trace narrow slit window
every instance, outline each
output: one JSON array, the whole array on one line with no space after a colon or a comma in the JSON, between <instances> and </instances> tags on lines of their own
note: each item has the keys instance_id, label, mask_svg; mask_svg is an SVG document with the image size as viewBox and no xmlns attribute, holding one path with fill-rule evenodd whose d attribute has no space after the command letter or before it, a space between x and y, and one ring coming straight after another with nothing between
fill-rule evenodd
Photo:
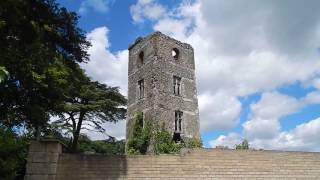
<instances>
[{"instance_id":1,"label":"narrow slit window","mask_svg":"<svg viewBox=\"0 0 320 180\"><path fill-rule=\"evenodd\" d=\"M179 111L175 111L175 133L181 133L182 131L182 122L183 112Z\"/></svg>"},{"instance_id":2,"label":"narrow slit window","mask_svg":"<svg viewBox=\"0 0 320 180\"><path fill-rule=\"evenodd\" d=\"M176 76L173 76L173 91L174 95L176 95L180 96L181 94L181 78Z\"/></svg>"},{"instance_id":3,"label":"narrow slit window","mask_svg":"<svg viewBox=\"0 0 320 180\"><path fill-rule=\"evenodd\" d=\"M142 50L139 54L138 61L138 67L139 67L143 66L144 62L144 53Z\"/></svg>"},{"instance_id":4,"label":"narrow slit window","mask_svg":"<svg viewBox=\"0 0 320 180\"><path fill-rule=\"evenodd\" d=\"M144 97L144 80L142 79L143 80L139 80L138 83L139 94L138 95L139 99L145 98Z\"/></svg>"}]
</instances>

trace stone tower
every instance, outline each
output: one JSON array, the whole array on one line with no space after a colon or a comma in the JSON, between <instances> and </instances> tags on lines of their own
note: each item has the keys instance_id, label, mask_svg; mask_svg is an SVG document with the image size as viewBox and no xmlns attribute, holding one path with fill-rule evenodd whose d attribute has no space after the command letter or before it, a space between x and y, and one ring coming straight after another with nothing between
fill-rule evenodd
<instances>
[{"instance_id":1,"label":"stone tower","mask_svg":"<svg viewBox=\"0 0 320 180\"><path fill-rule=\"evenodd\" d=\"M197 95L195 73L194 50L190 44L182 43L159 32L155 32L144 38L137 38L134 44L129 46L128 79L128 100L127 123L127 138L132 126L132 120L136 112L143 112L144 122L151 121L151 124L160 126L164 123L167 129L170 130L174 139L187 138L200 138L199 131L199 116Z\"/></svg>"}]
</instances>

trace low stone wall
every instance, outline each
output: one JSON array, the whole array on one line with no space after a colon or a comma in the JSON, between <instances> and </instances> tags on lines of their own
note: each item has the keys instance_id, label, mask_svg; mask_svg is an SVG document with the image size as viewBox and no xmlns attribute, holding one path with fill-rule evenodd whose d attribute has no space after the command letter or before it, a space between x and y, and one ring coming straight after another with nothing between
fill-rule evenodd
<instances>
[{"instance_id":1,"label":"low stone wall","mask_svg":"<svg viewBox=\"0 0 320 180\"><path fill-rule=\"evenodd\" d=\"M206 149L196 149L194 150L185 150L179 155L140 155L118 156L92 155L85 155L61 153L59 157L55 176L49 177L59 180L110 179L320 179L320 153L301 152L267 151Z\"/></svg>"},{"instance_id":2,"label":"low stone wall","mask_svg":"<svg viewBox=\"0 0 320 180\"><path fill-rule=\"evenodd\" d=\"M58 164L59 157L62 152L62 144L57 141L53 140L48 140L44 141L32 141L30 145L27 160L26 174L25 179L28 180L52 180L56 179L56 175Z\"/></svg>"}]
</instances>

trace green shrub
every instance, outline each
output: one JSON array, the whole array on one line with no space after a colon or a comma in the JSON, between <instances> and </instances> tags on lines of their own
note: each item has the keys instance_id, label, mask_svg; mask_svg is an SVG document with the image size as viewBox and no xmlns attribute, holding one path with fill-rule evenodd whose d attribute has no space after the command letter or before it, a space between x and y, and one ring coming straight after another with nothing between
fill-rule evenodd
<instances>
[{"instance_id":1,"label":"green shrub","mask_svg":"<svg viewBox=\"0 0 320 180\"><path fill-rule=\"evenodd\" d=\"M185 138L178 142L174 142L172 138L172 134L167 130L165 124L162 124L161 128L153 127L148 123L142 128L143 122L143 113L136 113L133 120L132 129L130 133L129 131L129 136L127 144L127 154L146 154L151 141L152 141L153 145L153 153L158 154L166 154L179 153L182 148L195 148L202 147L202 143L201 140L193 138Z\"/></svg>"},{"instance_id":2,"label":"green shrub","mask_svg":"<svg viewBox=\"0 0 320 180\"><path fill-rule=\"evenodd\" d=\"M156 130L154 133L154 153L157 154L164 154L179 153L182 148L198 148L202 147L202 143L201 140L194 138L185 138L183 139L179 142L175 142L172 140L172 136L170 132L166 129L164 123L162 127L160 130Z\"/></svg>"},{"instance_id":3,"label":"green shrub","mask_svg":"<svg viewBox=\"0 0 320 180\"><path fill-rule=\"evenodd\" d=\"M157 154L162 154L177 153L180 149L180 143L178 144L174 143L172 139L172 136L169 131L167 131L163 126L160 131L155 131L154 136L154 153Z\"/></svg>"},{"instance_id":4,"label":"green shrub","mask_svg":"<svg viewBox=\"0 0 320 180\"><path fill-rule=\"evenodd\" d=\"M25 171L25 167L28 148L28 141L24 137L20 137L15 134L11 129L5 128L0 126L0 179L6 180L17 179L23 179L23 178Z\"/></svg>"},{"instance_id":5,"label":"green shrub","mask_svg":"<svg viewBox=\"0 0 320 180\"><path fill-rule=\"evenodd\" d=\"M0 66L0 83L4 80L8 73L5 68L6 67Z\"/></svg>"},{"instance_id":6,"label":"green shrub","mask_svg":"<svg viewBox=\"0 0 320 180\"><path fill-rule=\"evenodd\" d=\"M82 135L79 140L78 148L80 152L91 152L103 154L116 155L123 155L125 151L125 144L124 140L122 140L118 141L113 139L105 140L98 140L94 141L90 140L87 136Z\"/></svg>"},{"instance_id":7,"label":"green shrub","mask_svg":"<svg viewBox=\"0 0 320 180\"><path fill-rule=\"evenodd\" d=\"M243 142L237 145L236 144L236 149L239 150L248 150L249 148L249 144L247 139L244 139Z\"/></svg>"},{"instance_id":8,"label":"green shrub","mask_svg":"<svg viewBox=\"0 0 320 180\"><path fill-rule=\"evenodd\" d=\"M149 146L152 132L151 131L151 125L148 123L147 122L143 128L143 115L140 111L139 113L136 113L134 119L132 132L130 132L127 144L127 153L130 154L146 154L147 151Z\"/></svg>"}]
</instances>

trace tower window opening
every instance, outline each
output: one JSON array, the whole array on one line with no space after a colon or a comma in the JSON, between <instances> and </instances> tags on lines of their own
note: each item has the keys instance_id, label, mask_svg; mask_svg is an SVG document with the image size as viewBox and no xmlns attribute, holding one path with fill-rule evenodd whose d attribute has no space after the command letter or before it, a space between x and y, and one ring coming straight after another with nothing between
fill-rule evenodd
<instances>
[{"instance_id":1,"label":"tower window opening","mask_svg":"<svg viewBox=\"0 0 320 180\"><path fill-rule=\"evenodd\" d=\"M179 111L175 111L175 133L181 133L182 131L182 122L183 112Z\"/></svg>"},{"instance_id":2,"label":"tower window opening","mask_svg":"<svg viewBox=\"0 0 320 180\"><path fill-rule=\"evenodd\" d=\"M173 76L173 91L174 95L176 95L180 96L181 94L181 78L176 76Z\"/></svg>"},{"instance_id":3,"label":"tower window opening","mask_svg":"<svg viewBox=\"0 0 320 180\"><path fill-rule=\"evenodd\" d=\"M181 139L180 133L178 133L174 132L173 137L173 141L177 143L178 142L183 142L183 139Z\"/></svg>"},{"instance_id":4,"label":"tower window opening","mask_svg":"<svg viewBox=\"0 0 320 180\"><path fill-rule=\"evenodd\" d=\"M145 98L144 97L144 79L138 81L138 86L139 94L138 95L139 99Z\"/></svg>"},{"instance_id":5,"label":"tower window opening","mask_svg":"<svg viewBox=\"0 0 320 180\"><path fill-rule=\"evenodd\" d=\"M138 67L141 67L144 63L144 53L142 50L139 54L138 61Z\"/></svg>"},{"instance_id":6,"label":"tower window opening","mask_svg":"<svg viewBox=\"0 0 320 180\"><path fill-rule=\"evenodd\" d=\"M178 60L179 56L179 50L177 48L173 48L172 51L172 57L176 60Z\"/></svg>"}]
</instances>

